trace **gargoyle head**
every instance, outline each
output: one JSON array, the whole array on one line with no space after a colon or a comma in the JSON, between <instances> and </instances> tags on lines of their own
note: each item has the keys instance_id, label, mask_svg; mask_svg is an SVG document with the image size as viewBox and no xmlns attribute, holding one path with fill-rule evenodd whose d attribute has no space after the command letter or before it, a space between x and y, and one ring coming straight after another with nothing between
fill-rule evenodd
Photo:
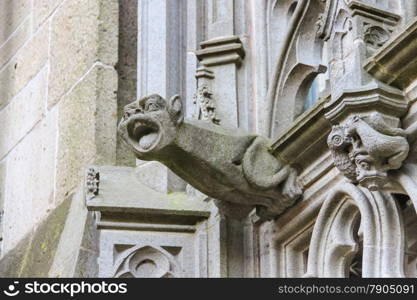
<instances>
[{"instance_id":1,"label":"gargoyle head","mask_svg":"<svg viewBox=\"0 0 417 300\"><path fill-rule=\"evenodd\" d=\"M359 153L354 157L354 161L356 166L357 179L360 184L361 185L367 188L371 191L376 191L381 188L386 184L388 180L387 173L382 167L380 161L376 160L371 156L366 153Z\"/></svg>"},{"instance_id":2,"label":"gargoyle head","mask_svg":"<svg viewBox=\"0 0 417 300\"><path fill-rule=\"evenodd\" d=\"M176 137L178 126L182 125L183 119L182 104L178 95L171 98L168 102L159 95L154 94L140 99L131 103L124 108L124 115L118 127L119 133L123 139L132 149L137 157L144 160L154 160L164 150L173 143Z\"/></svg>"}]
</instances>

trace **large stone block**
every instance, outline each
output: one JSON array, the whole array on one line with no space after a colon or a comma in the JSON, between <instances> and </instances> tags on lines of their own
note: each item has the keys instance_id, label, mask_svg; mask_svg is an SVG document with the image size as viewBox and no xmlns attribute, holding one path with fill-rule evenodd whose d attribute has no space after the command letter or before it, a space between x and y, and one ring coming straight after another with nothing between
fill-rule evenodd
<instances>
[{"instance_id":1,"label":"large stone block","mask_svg":"<svg viewBox=\"0 0 417 300\"><path fill-rule=\"evenodd\" d=\"M48 56L49 32L47 24L45 24L31 39L8 63L2 70L0 73L0 109L9 103L12 98L33 78L46 63Z\"/></svg>"},{"instance_id":2,"label":"large stone block","mask_svg":"<svg viewBox=\"0 0 417 300\"><path fill-rule=\"evenodd\" d=\"M115 160L116 138L117 108L116 96L117 86L117 72L113 69L95 65L88 73L78 85L67 95L62 100L59 104L59 120L58 163L59 167L57 171L57 197L58 201L65 198L79 183L82 176L82 171L86 165L90 163L105 164L113 164Z\"/></svg>"},{"instance_id":3,"label":"large stone block","mask_svg":"<svg viewBox=\"0 0 417 300\"><path fill-rule=\"evenodd\" d=\"M4 235L4 243L3 250L7 251L13 248L25 234L29 232L46 214L54 205L53 201L54 197L55 161L57 130L56 132L57 113L56 109L47 114L47 115L13 150L6 158L7 166L7 173L5 181L6 188L4 206L4 222L5 226Z\"/></svg>"},{"instance_id":4,"label":"large stone block","mask_svg":"<svg viewBox=\"0 0 417 300\"><path fill-rule=\"evenodd\" d=\"M149 187L156 191L164 193L168 193L177 191L181 191L185 189L185 183L178 177L169 169L164 165L158 162L154 161L148 162L138 162L139 164L136 168L135 173L138 180Z\"/></svg>"},{"instance_id":5,"label":"large stone block","mask_svg":"<svg viewBox=\"0 0 417 300\"><path fill-rule=\"evenodd\" d=\"M2 45L28 15L30 11L31 5L31 1L23 0L2 0L0 3L0 46Z\"/></svg>"},{"instance_id":6,"label":"large stone block","mask_svg":"<svg viewBox=\"0 0 417 300\"><path fill-rule=\"evenodd\" d=\"M160 163L158 162L152 161L150 162L146 162L138 166L135 171L136 176L140 182L146 185L156 191L161 192L168 192L168 168Z\"/></svg>"},{"instance_id":7,"label":"large stone block","mask_svg":"<svg viewBox=\"0 0 417 300\"><path fill-rule=\"evenodd\" d=\"M4 161L0 162L0 236L1 240L0 245L0 256L2 253L1 249L2 249L3 234L3 230L4 222L3 217L4 209L3 211L4 205L5 183L6 173L6 163L7 162Z\"/></svg>"},{"instance_id":8,"label":"large stone block","mask_svg":"<svg viewBox=\"0 0 417 300\"><path fill-rule=\"evenodd\" d=\"M12 101L12 102L0 111L0 120L2 120L2 127L0 131L0 159L17 144L42 117L44 110L46 101L47 77L47 69L46 65Z\"/></svg>"},{"instance_id":9,"label":"large stone block","mask_svg":"<svg viewBox=\"0 0 417 300\"><path fill-rule=\"evenodd\" d=\"M35 4L33 7L33 24L35 28L35 29L40 26L41 26L44 21L49 17L58 6L60 4L64 1L62 0L36 0Z\"/></svg>"},{"instance_id":10,"label":"large stone block","mask_svg":"<svg viewBox=\"0 0 417 300\"><path fill-rule=\"evenodd\" d=\"M98 1L68 0L58 10L52 19L51 42L51 71L49 93L49 106L56 104L61 98L65 94L69 91L92 66L97 61L110 65L114 65L117 60L117 16L117 0L115 10L108 9L116 1ZM103 52L103 56L99 55Z\"/></svg>"},{"instance_id":11,"label":"large stone block","mask_svg":"<svg viewBox=\"0 0 417 300\"><path fill-rule=\"evenodd\" d=\"M76 193L71 198L71 202L63 231L62 232L54 260L47 276L55 278L80 276L78 277L87 277L95 275L98 269L97 265L98 249L98 244L95 226L92 217L92 213L88 213L85 204L84 194L82 189L78 189Z\"/></svg>"},{"instance_id":12,"label":"large stone block","mask_svg":"<svg viewBox=\"0 0 417 300\"><path fill-rule=\"evenodd\" d=\"M9 38L3 45L0 45L0 69L15 55L18 50L24 43L26 41L30 38L31 33L30 20L28 17L21 25Z\"/></svg>"},{"instance_id":13,"label":"large stone block","mask_svg":"<svg viewBox=\"0 0 417 300\"><path fill-rule=\"evenodd\" d=\"M37 228L27 234L19 242L13 250L5 254L0 261L0 277L47 277L55 256L58 245L68 212L71 199L67 199L63 203L53 210L42 222Z\"/></svg>"},{"instance_id":14,"label":"large stone block","mask_svg":"<svg viewBox=\"0 0 417 300\"><path fill-rule=\"evenodd\" d=\"M99 15L98 30L99 36L98 43L99 47L97 55L98 55L98 60L103 63L108 65L113 66L118 62L119 28L119 0L107 0L105 1L99 1Z\"/></svg>"},{"instance_id":15,"label":"large stone block","mask_svg":"<svg viewBox=\"0 0 417 300\"><path fill-rule=\"evenodd\" d=\"M184 193L172 193L168 195L156 192L140 182L134 175L134 168L106 166L98 167L90 166L100 174L99 192L95 197L85 199L88 209L96 212L96 224L100 232L100 255L98 259L100 277L122 276L147 277L207 277L209 261L213 258L207 256L208 248L214 248L220 239L213 240L213 244L209 244L206 232L212 228L205 222L211 217L211 203L197 198L190 198ZM138 265L136 258L143 263ZM74 225L75 229L80 226Z\"/></svg>"}]
</instances>

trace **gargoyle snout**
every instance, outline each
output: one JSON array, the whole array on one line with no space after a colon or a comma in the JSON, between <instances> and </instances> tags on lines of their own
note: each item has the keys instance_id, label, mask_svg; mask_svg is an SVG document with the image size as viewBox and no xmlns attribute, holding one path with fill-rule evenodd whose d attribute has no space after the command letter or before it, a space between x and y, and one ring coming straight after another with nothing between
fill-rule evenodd
<instances>
[{"instance_id":1,"label":"gargoyle snout","mask_svg":"<svg viewBox=\"0 0 417 300\"><path fill-rule=\"evenodd\" d=\"M139 114L143 114L144 113L142 109L138 106L134 107L135 106L129 106L125 108L124 111L123 119L126 120L132 116L133 115Z\"/></svg>"}]
</instances>

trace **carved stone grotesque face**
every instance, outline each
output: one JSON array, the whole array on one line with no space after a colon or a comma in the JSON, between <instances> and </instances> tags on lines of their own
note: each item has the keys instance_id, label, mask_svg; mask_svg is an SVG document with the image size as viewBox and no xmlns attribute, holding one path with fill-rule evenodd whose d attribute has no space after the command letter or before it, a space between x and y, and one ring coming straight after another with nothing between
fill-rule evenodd
<instances>
[{"instance_id":1,"label":"carved stone grotesque face","mask_svg":"<svg viewBox=\"0 0 417 300\"><path fill-rule=\"evenodd\" d=\"M328 138L328 144L333 155L335 166L348 178L354 183L358 183L372 191L382 189L388 181L388 175L387 171L400 168L403 162L408 157L409 146L403 130L399 128L393 128L387 125L377 114L369 115L366 120L357 116L350 117L343 126L338 125L333 127L332 131Z\"/></svg>"},{"instance_id":2,"label":"carved stone grotesque face","mask_svg":"<svg viewBox=\"0 0 417 300\"><path fill-rule=\"evenodd\" d=\"M382 168L380 163L371 156L365 153L363 154L358 154L354 157L354 161L356 166L357 180L361 185L366 187L372 191L376 191L381 188L386 184L388 180L387 176L387 172Z\"/></svg>"},{"instance_id":3,"label":"carved stone grotesque face","mask_svg":"<svg viewBox=\"0 0 417 300\"><path fill-rule=\"evenodd\" d=\"M172 97L168 102L159 95L154 94L140 99L128 105L124 109L124 115L119 125L118 130L121 136L132 148L137 157L144 160L153 160L174 141L177 133L177 128L183 122L182 106L179 96Z\"/></svg>"},{"instance_id":4,"label":"carved stone grotesque face","mask_svg":"<svg viewBox=\"0 0 417 300\"><path fill-rule=\"evenodd\" d=\"M366 131L375 138L380 137L382 143L382 135L375 131L357 116L353 116L346 122L346 133L349 137L352 145L349 156L356 167L356 179L361 185L367 187L370 191L375 191L384 186L388 180L386 171L383 167L383 163L384 159L370 155L370 151L372 151L359 134L358 126L362 126L362 131Z\"/></svg>"}]
</instances>

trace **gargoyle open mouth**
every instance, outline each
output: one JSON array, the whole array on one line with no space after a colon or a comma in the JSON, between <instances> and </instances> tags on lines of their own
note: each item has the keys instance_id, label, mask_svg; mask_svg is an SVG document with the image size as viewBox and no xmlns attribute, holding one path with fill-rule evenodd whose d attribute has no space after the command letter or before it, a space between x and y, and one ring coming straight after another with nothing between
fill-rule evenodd
<instances>
[{"instance_id":1,"label":"gargoyle open mouth","mask_svg":"<svg viewBox=\"0 0 417 300\"><path fill-rule=\"evenodd\" d=\"M160 126L158 122L154 121L149 118L141 116L132 116L128 122L127 127L128 134L131 141L137 144L138 150L142 152L146 152L150 151L157 145L160 140L161 136L160 132Z\"/></svg>"}]
</instances>

